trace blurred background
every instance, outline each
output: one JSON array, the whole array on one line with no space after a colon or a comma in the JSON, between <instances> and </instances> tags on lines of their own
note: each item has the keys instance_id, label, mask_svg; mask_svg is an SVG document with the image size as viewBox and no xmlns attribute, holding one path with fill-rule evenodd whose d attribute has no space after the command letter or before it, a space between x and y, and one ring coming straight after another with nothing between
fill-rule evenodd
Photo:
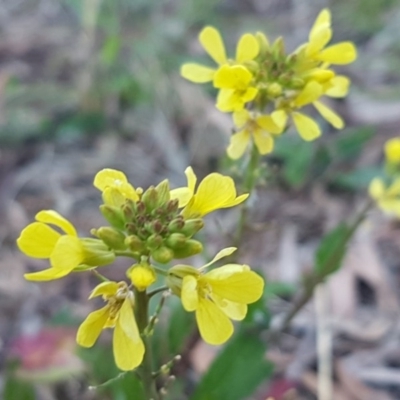
<instances>
[{"instance_id":1,"label":"blurred background","mask_svg":"<svg viewBox=\"0 0 400 400\"><path fill-rule=\"evenodd\" d=\"M300 400L317 399L316 345L320 319L329 316L330 328L325 338L333 353L332 400L391 400L400 399L400 290L400 224L373 211L351 244L342 269L330 280L322 295L310 303L293 319L291 327L276 341L268 342L261 333L292 306L304 274L312 267L314 251L323 233L351 216L365 202L367 183L380 172L383 143L400 132L400 0L71 0L0 0L0 391L4 400L130 400L142 400L134 375L125 376L95 390L87 389L117 376L110 348L110 335L104 333L94 349L79 350L74 341L77 326L95 305L86 300L97 279L89 274L74 274L61 280L47 283L28 283L22 273L45 268L46 262L27 258L17 251L14 240L40 209L54 209L70 219L85 237L91 228L104 224L98 211L101 195L91 186L95 172L106 167L123 170L135 186L147 187L168 177L175 187L185 184L184 169L191 164L200 177L217 170L237 177L241 167L227 159L224 153L233 127L229 116L215 110L212 85L194 85L178 76L181 63L192 60L211 64L196 38L204 25L214 25L222 32L229 54L233 55L236 41L243 32L263 31L272 39L283 35L290 52L307 39L309 30L318 12L326 6L332 10L334 41L353 40L360 51L356 63L341 69L353 80L349 97L331 104L344 118L348 127L340 133L323 124L324 136L310 146L289 133L278 141L274 154L264 160L275 172L272 182L268 175L252 200L251 227L246 234L239 262L248 263L269 279L264 299L252 309L245 328L223 350L203 344L193 328L193 315L184 314L179 303L169 298L154 339L160 364L179 352L183 358L172 370L179 378L168 388L167 400L253 399ZM204 238L209 256L227 244L237 221L237 209L208 217ZM107 268L107 277L122 280L127 265L119 261L115 268ZM253 328L260 333L255 340L249 333ZM192 262L201 266L202 257Z\"/></svg>"}]
</instances>

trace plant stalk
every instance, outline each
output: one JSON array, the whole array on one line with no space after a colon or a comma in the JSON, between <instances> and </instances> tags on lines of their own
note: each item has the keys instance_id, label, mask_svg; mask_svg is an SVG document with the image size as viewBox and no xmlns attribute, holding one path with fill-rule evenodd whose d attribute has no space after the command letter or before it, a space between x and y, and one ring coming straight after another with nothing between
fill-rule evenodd
<instances>
[{"instance_id":1,"label":"plant stalk","mask_svg":"<svg viewBox=\"0 0 400 400\"><path fill-rule=\"evenodd\" d=\"M258 168L260 159L260 154L256 145L253 143L250 159L248 164L244 183L243 187L245 192L249 193L250 198L256 184L256 169ZM240 251L240 244L242 240L246 225L247 215L249 207L247 206L247 202L242 205L240 215L239 222L234 240L234 247L237 247Z\"/></svg>"},{"instance_id":2,"label":"plant stalk","mask_svg":"<svg viewBox=\"0 0 400 400\"><path fill-rule=\"evenodd\" d=\"M145 291L141 292L135 289L136 311L136 318L139 330L142 336L142 339L145 347L145 351L143 361L138 370L142 383L147 400L160 400L161 398L157 390L155 381L153 375L153 366L151 342L145 331L147 326L148 326L149 320L148 312L149 298Z\"/></svg>"}]
</instances>

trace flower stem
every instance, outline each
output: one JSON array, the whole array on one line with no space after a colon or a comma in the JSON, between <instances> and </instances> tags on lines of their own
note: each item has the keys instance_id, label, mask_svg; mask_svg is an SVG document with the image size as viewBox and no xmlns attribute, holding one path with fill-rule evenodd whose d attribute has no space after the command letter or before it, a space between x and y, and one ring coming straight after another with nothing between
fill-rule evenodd
<instances>
[{"instance_id":1,"label":"flower stem","mask_svg":"<svg viewBox=\"0 0 400 400\"><path fill-rule=\"evenodd\" d=\"M147 400L160 400L160 396L157 390L153 374L153 366L151 342L149 337L144 333L149 322L148 311L149 299L147 293L144 291L141 292L135 289L136 311L136 317L139 330L140 331L145 348L145 352L143 360L138 372L140 376Z\"/></svg>"},{"instance_id":2,"label":"flower stem","mask_svg":"<svg viewBox=\"0 0 400 400\"><path fill-rule=\"evenodd\" d=\"M259 165L260 158L260 154L254 142L248 164L245 178L244 183L244 188L245 192L249 193L250 198L255 187L257 179L256 178L256 171ZM240 245L244 232L246 226L247 214L249 208L246 201L244 204L242 204L239 222L234 240L234 247L237 247L240 251Z\"/></svg>"}]
</instances>

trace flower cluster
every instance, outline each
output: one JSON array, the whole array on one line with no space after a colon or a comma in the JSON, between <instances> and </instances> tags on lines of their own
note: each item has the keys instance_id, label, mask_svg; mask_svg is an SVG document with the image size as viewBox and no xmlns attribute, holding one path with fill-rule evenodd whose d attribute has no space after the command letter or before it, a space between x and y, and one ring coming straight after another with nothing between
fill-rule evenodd
<instances>
[{"instance_id":1,"label":"flower cluster","mask_svg":"<svg viewBox=\"0 0 400 400\"><path fill-rule=\"evenodd\" d=\"M196 311L196 318L202 338L213 345L225 342L234 333L231 320L242 320L247 313L247 305L258 300L263 292L263 279L245 265L229 264L205 273L205 269L218 260L232 253L235 249L229 248L219 252L212 262L198 269L188 265L167 266L173 260L190 257L203 251L202 244L193 237L204 225L203 217L215 210L232 207L241 203L247 198L247 194L238 195L232 178L214 172L207 176L197 185L197 178L190 166L185 172L188 181L186 187L170 189L168 179L145 190L133 186L121 171L106 169L99 172L94 179L94 186L101 191L103 202L99 209L109 225L91 229L92 238L80 238L74 226L54 210L41 211L36 216L36 222L31 223L22 231L17 243L21 251L31 257L49 259L50 267L41 271L25 274L26 279L34 281L46 281L62 278L70 273L92 270L103 280L92 292L89 298L101 296L105 303L104 307L89 314L78 330L76 342L85 347L92 347L104 328L113 328L113 348L116 365L122 370L132 370L141 364L145 351L143 338L151 329L140 325L135 318L139 314L138 296L147 296L147 290L156 280L158 274L165 278L167 288L182 299L183 308L187 311ZM117 256L130 257L136 261L125 270L128 281L114 282L99 273L96 268L112 264Z\"/></svg>"},{"instance_id":2,"label":"flower cluster","mask_svg":"<svg viewBox=\"0 0 400 400\"><path fill-rule=\"evenodd\" d=\"M395 215L396 217L400 217L400 138L394 138L387 141L384 148L385 158L385 177L377 177L372 180L369 187L369 191L370 195L380 209L389 214Z\"/></svg>"},{"instance_id":3,"label":"flower cluster","mask_svg":"<svg viewBox=\"0 0 400 400\"><path fill-rule=\"evenodd\" d=\"M284 41L281 37L271 44L263 33L259 32L255 34L246 33L240 39L237 45L235 59L227 58L225 47L220 34L215 28L208 26L201 31L199 39L204 49L217 64L217 68L211 68L195 63L184 64L181 69L181 75L192 82L199 83L212 82L214 87L219 89L216 106L221 112L233 112L233 119L237 132L232 136L227 152L230 158L241 158L252 139L262 155L273 151L274 138L286 130L290 119L302 138L307 141L312 141L321 135L321 130L316 121L301 110L306 106L313 105L323 118L336 128L341 129L344 125L342 118L320 100L323 96L340 98L346 96L350 82L347 77L335 73L331 66L348 64L356 60L356 48L351 42L343 42L329 46L332 35L330 10L324 9L319 14L311 29L308 40L289 55L285 51Z\"/></svg>"}]
</instances>

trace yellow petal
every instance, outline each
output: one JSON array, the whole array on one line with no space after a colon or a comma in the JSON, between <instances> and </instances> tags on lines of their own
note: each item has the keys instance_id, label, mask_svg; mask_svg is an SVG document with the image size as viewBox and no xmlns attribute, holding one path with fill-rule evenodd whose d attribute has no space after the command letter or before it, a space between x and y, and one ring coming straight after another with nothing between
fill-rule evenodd
<instances>
[{"instance_id":1,"label":"yellow petal","mask_svg":"<svg viewBox=\"0 0 400 400\"><path fill-rule=\"evenodd\" d=\"M400 161L400 138L393 138L387 141L386 142L384 148L386 160L390 163L399 163Z\"/></svg>"},{"instance_id":2,"label":"yellow petal","mask_svg":"<svg viewBox=\"0 0 400 400\"><path fill-rule=\"evenodd\" d=\"M260 48L257 40L254 35L248 34L244 34L240 39L237 46L236 53L236 60L238 63L242 63L246 61L253 60L258 55Z\"/></svg>"},{"instance_id":3,"label":"yellow petal","mask_svg":"<svg viewBox=\"0 0 400 400\"><path fill-rule=\"evenodd\" d=\"M50 257L50 262L53 267L59 269L66 270L70 272L77 266L83 262L85 258L84 250L80 239L72 236L62 236L57 242L52 253Z\"/></svg>"},{"instance_id":4,"label":"yellow petal","mask_svg":"<svg viewBox=\"0 0 400 400\"><path fill-rule=\"evenodd\" d=\"M237 249L236 247L227 247L218 252L214 258L208 263L202 266L201 269L203 269L213 264L219 260L228 256L229 256L234 253Z\"/></svg>"},{"instance_id":5,"label":"yellow petal","mask_svg":"<svg viewBox=\"0 0 400 400\"><path fill-rule=\"evenodd\" d=\"M247 313L248 308L246 304L233 302L223 299L216 295L212 293L211 297L217 306L231 319L238 321L240 321L244 319Z\"/></svg>"},{"instance_id":6,"label":"yellow petal","mask_svg":"<svg viewBox=\"0 0 400 400\"><path fill-rule=\"evenodd\" d=\"M105 204L108 205L116 207L120 207L121 206L125 203L126 199L125 197L120 190L114 187L106 187L102 193L102 198Z\"/></svg>"},{"instance_id":7,"label":"yellow petal","mask_svg":"<svg viewBox=\"0 0 400 400\"><path fill-rule=\"evenodd\" d=\"M257 125L261 127L262 129L274 134L280 134L282 131L282 127L276 123L274 119L270 116L266 115L262 115L258 117L257 116L256 121Z\"/></svg>"},{"instance_id":8,"label":"yellow petal","mask_svg":"<svg viewBox=\"0 0 400 400\"><path fill-rule=\"evenodd\" d=\"M236 128L242 128L251 118L249 111L245 109L238 111L233 113L233 121Z\"/></svg>"},{"instance_id":9,"label":"yellow petal","mask_svg":"<svg viewBox=\"0 0 400 400\"><path fill-rule=\"evenodd\" d=\"M301 107L305 105L313 102L319 98L322 94L322 86L318 83L315 81L309 81L303 89L297 96L294 101L296 107Z\"/></svg>"},{"instance_id":10,"label":"yellow petal","mask_svg":"<svg viewBox=\"0 0 400 400\"><path fill-rule=\"evenodd\" d=\"M197 178L194 172L192 166L191 168L190 166L186 168L185 173L185 174L187 178L187 184L189 189L194 193L195 187L197 180Z\"/></svg>"},{"instance_id":11,"label":"yellow petal","mask_svg":"<svg viewBox=\"0 0 400 400\"><path fill-rule=\"evenodd\" d=\"M249 304L255 302L262 296L264 285L263 279L257 274L254 271L248 270L237 271L238 264L229 264L213 270L209 272L203 277L211 285L213 293L222 298L238 303Z\"/></svg>"},{"instance_id":12,"label":"yellow petal","mask_svg":"<svg viewBox=\"0 0 400 400\"><path fill-rule=\"evenodd\" d=\"M327 106L319 101L315 101L313 104L319 112L323 118L329 122L329 123L337 129L342 129L344 126L344 122L340 116Z\"/></svg>"},{"instance_id":13,"label":"yellow petal","mask_svg":"<svg viewBox=\"0 0 400 400\"><path fill-rule=\"evenodd\" d=\"M64 231L67 235L77 236L76 230L72 224L66 219L54 210L44 210L36 214L35 219L40 222L48 224L52 224L58 227Z\"/></svg>"},{"instance_id":14,"label":"yellow petal","mask_svg":"<svg viewBox=\"0 0 400 400\"><path fill-rule=\"evenodd\" d=\"M190 312L196 310L198 306L199 301L197 287L197 280L194 276L186 275L183 279L182 283L182 287L181 296L182 304L185 310Z\"/></svg>"},{"instance_id":15,"label":"yellow petal","mask_svg":"<svg viewBox=\"0 0 400 400\"><path fill-rule=\"evenodd\" d=\"M93 185L102 192L108 187L113 187L117 184L126 183L128 182L126 175L122 172L117 170L111 169L103 169L96 174Z\"/></svg>"},{"instance_id":16,"label":"yellow petal","mask_svg":"<svg viewBox=\"0 0 400 400\"><path fill-rule=\"evenodd\" d=\"M119 286L117 282L111 281L106 281L108 282L103 282L96 286L91 293L89 297L89 299L99 296L107 295L111 296L116 294L118 290Z\"/></svg>"},{"instance_id":17,"label":"yellow petal","mask_svg":"<svg viewBox=\"0 0 400 400\"><path fill-rule=\"evenodd\" d=\"M331 24L331 14L329 10L328 9L324 9L322 10L321 10L316 19L314 23L310 32L310 40L322 26L328 25L329 27Z\"/></svg>"},{"instance_id":18,"label":"yellow petal","mask_svg":"<svg viewBox=\"0 0 400 400\"><path fill-rule=\"evenodd\" d=\"M59 279L69 274L71 271L67 269L61 269L53 268L53 267L48 269L32 273L28 273L24 274L24 278L28 280L29 281L47 281Z\"/></svg>"},{"instance_id":19,"label":"yellow petal","mask_svg":"<svg viewBox=\"0 0 400 400\"><path fill-rule=\"evenodd\" d=\"M171 190L170 193L170 198L171 200L178 199L179 203L178 203L180 208L186 206L192 197L193 196L193 192L188 188L186 187L182 187L184 188L179 188Z\"/></svg>"},{"instance_id":20,"label":"yellow petal","mask_svg":"<svg viewBox=\"0 0 400 400\"><path fill-rule=\"evenodd\" d=\"M187 180L187 187L174 189L170 191L170 199L178 199L179 203L179 207L183 207L187 205L193 196L197 179L197 178L191 166L186 168L185 173Z\"/></svg>"},{"instance_id":21,"label":"yellow petal","mask_svg":"<svg viewBox=\"0 0 400 400\"><path fill-rule=\"evenodd\" d=\"M351 63L355 60L357 56L357 52L355 47L353 43L349 42L343 42L330 46L319 53L318 60L331 64L337 64L342 65Z\"/></svg>"},{"instance_id":22,"label":"yellow petal","mask_svg":"<svg viewBox=\"0 0 400 400\"><path fill-rule=\"evenodd\" d=\"M317 82L322 84L327 82L331 82L334 78L335 77L335 73L331 70L329 70L321 68L315 68L314 70L310 71L310 73L306 75L307 78L313 80L317 81Z\"/></svg>"},{"instance_id":23,"label":"yellow petal","mask_svg":"<svg viewBox=\"0 0 400 400\"><path fill-rule=\"evenodd\" d=\"M201 32L199 36L199 40L203 47L213 60L218 64L224 64L227 60L224 44L220 34L218 30L210 26L206 26Z\"/></svg>"},{"instance_id":24,"label":"yellow petal","mask_svg":"<svg viewBox=\"0 0 400 400\"><path fill-rule=\"evenodd\" d=\"M324 94L325 94L331 97L337 98L341 98L346 96L348 92L350 81L347 77L343 76L339 75L341 76L336 76L330 80L329 85L330 83L330 88L326 90Z\"/></svg>"},{"instance_id":25,"label":"yellow petal","mask_svg":"<svg viewBox=\"0 0 400 400\"><path fill-rule=\"evenodd\" d=\"M230 139L230 143L227 149L227 153L230 158L233 159L237 159L241 157L244 153L246 149L248 146L250 139L250 134L247 130L243 130L241 131L236 133L232 135Z\"/></svg>"},{"instance_id":26,"label":"yellow petal","mask_svg":"<svg viewBox=\"0 0 400 400\"><path fill-rule=\"evenodd\" d=\"M307 55L311 56L317 53L323 49L330 40L332 36L332 31L329 24L323 24L315 30L310 35L310 41L307 47Z\"/></svg>"},{"instance_id":27,"label":"yellow petal","mask_svg":"<svg viewBox=\"0 0 400 400\"><path fill-rule=\"evenodd\" d=\"M107 321L109 314L110 309L108 305L104 307L89 314L82 324L80 326L78 330L76 339L78 344L84 347L92 347L96 341L100 334Z\"/></svg>"},{"instance_id":28,"label":"yellow petal","mask_svg":"<svg viewBox=\"0 0 400 400\"><path fill-rule=\"evenodd\" d=\"M192 82L197 83L204 83L212 81L216 70L199 64L193 63L188 63L183 65L182 66L180 72L182 77Z\"/></svg>"},{"instance_id":29,"label":"yellow petal","mask_svg":"<svg viewBox=\"0 0 400 400\"><path fill-rule=\"evenodd\" d=\"M301 113L297 112L292 113L293 120L297 130L302 138L302 139L306 141L310 141L314 140L320 136L321 132L319 127L317 123L311 118Z\"/></svg>"},{"instance_id":30,"label":"yellow petal","mask_svg":"<svg viewBox=\"0 0 400 400\"><path fill-rule=\"evenodd\" d=\"M207 299L203 299L199 302L199 306L196 312L196 319L199 329L200 334L204 341L213 345L218 345L227 341L233 333L233 324L225 314L211 301Z\"/></svg>"},{"instance_id":31,"label":"yellow petal","mask_svg":"<svg viewBox=\"0 0 400 400\"><path fill-rule=\"evenodd\" d=\"M243 66L239 65L232 66L228 65L224 65L219 68L215 74L214 79L214 85L216 88L231 89L239 89L244 90L250 82L252 78L252 74L248 69Z\"/></svg>"},{"instance_id":32,"label":"yellow petal","mask_svg":"<svg viewBox=\"0 0 400 400\"><path fill-rule=\"evenodd\" d=\"M264 155L272 152L274 147L274 141L270 133L261 129L258 129L253 132L253 137L258 150L261 155Z\"/></svg>"},{"instance_id":33,"label":"yellow petal","mask_svg":"<svg viewBox=\"0 0 400 400\"><path fill-rule=\"evenodd\" d=\"M385 186L383 180L379 178L374 178L371 182L369 186L369 193L372 198L376 200L380 199L384 194L385 192Z\"/></svg>"},{"instance_id":34,"label":"yellow petal","mask_svg":"<svg viewBox=\"0 0 400 400\"><path fill-rule=\"evenodd\" d=\"M113 338L113 349L115 361L118 368L125 371L128 371L133 369L140 365L143 359L145 350L143 342L140 336L139 331L134 316L132 307L131 307L129 298L126 298L121 307L114 331Z\"/></svg>"},{"instance_id":35,"label":"yellow petal","mask_svg":"<svg viewBox=\"0 0 400 400\"><path fill-rule=\"evenodd\" d=\"M274 121L280 128L283 131L286 126L288 117L287 113L283 110L277 110L272 113L271 116Z\"/></svg>"},{"instance_id":36,"label":"yellow petal","mask_svg":"<svg viewBox=\"0 0 400 400\"><path fill-rule=\"evenodd\" d=\"M49 258L55 246L61 235L47 225L39 222L35 222L30 224L22 230L20 236L17 240L17 244L20 250L25 254L31 257L38 258Z\"/></svg>"},{"instance_id":37,"label":"yellow petal","mask_svg":"<svg viewBox=\"0 0 400 400\"><path fill-rule=\"evenodd\" d=\"M390 214L395 214L396 216L400 216L400 200L398 199L382 199L378 201L378 204L379 208L386 212Z\"/></svg>"},{"instance_id":38,"label":"yellow petal","mask_svg":"<svg viewBox=\"0 0 400 400\"><path fill-rule=\"evenodd\" d=\"M249 87L245 92L245 93L241 95L241 102L246 103L251 101L254 100L254 99L258 93L258 89L255 87ZM236 109L235 110L236 112Z\"/></svg>"},{"instance_id":39,"label":"yellow petal","mask_svg":"<svg viewBox=\"0 0 400 400\"><path fill-rule=\"evenodd\" d=\"M188 205L186 213L192 214L190 213L198 214L199 216L203 216L217 209L231 207L239 203L236 197L236 189L232 178L216 173L212 173L205 177L200 184L194 197L193 203ZM240 198L240 202L245 200L249 195L242 195Z\"/></svg>"},{"instance_id":40,"label":"yellow petal","mask_svg":"<svg viewBox=\"0 0 400 400\"><path fill-rule=\"evenodd\" d=\"M135 201L139 201L139 197L134 188L127 180L125 174L120 171L111 169L103 169L96 174L94 181L94 186L103 192L108 188L114 188L120 191L121 194L127 198Z\"/></svg>"},{"instance_id":41,"label":"yellow petal","mask_svg":"<svg viewBox=\"0 0 400 400\"><path fill-rule=\"evenodd\" d=\"M218 94L217 97L216 108L220 110L222 112L227 112L234 111L234 110L236 106L236 100L234 96L235 94L235 90L231 89L221 89Z\"/></svg>"}]
</instances>

